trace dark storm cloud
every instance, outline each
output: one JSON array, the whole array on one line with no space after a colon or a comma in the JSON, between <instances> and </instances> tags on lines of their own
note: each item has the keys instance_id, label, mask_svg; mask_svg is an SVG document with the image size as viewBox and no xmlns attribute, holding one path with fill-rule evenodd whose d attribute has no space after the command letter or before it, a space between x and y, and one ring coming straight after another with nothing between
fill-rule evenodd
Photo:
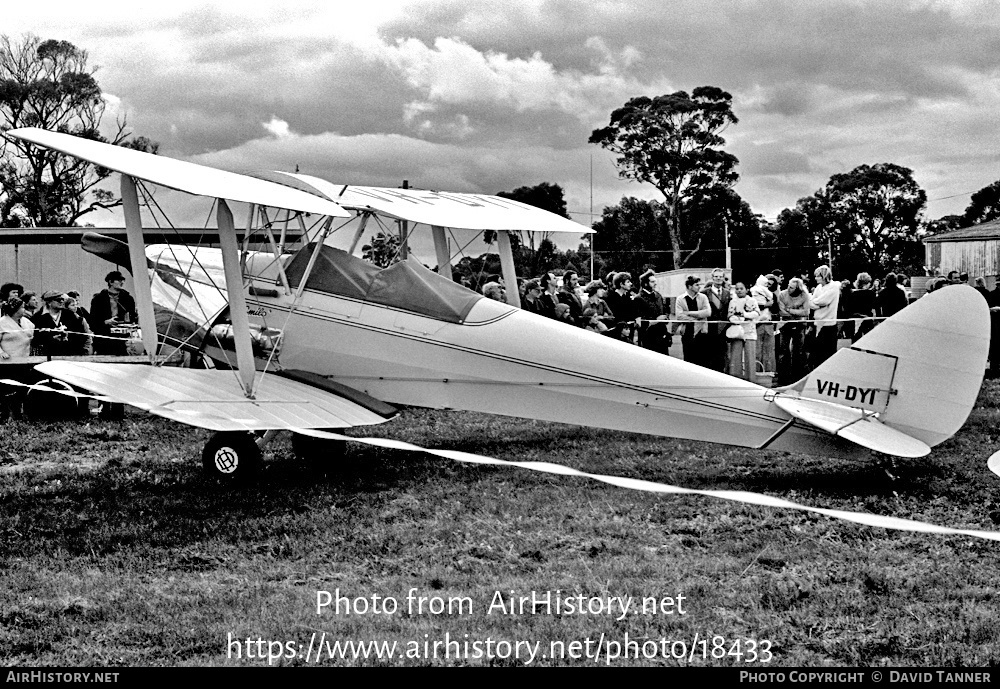
<instances>
[{"instance_id":1,"label":"dark storm cloud","mask_svg":"<svg viewBox=\"0 0 1000 689\"><path fill-rule=\"evenodd\" d=\"M997 71L1000 40L996 28L961 15L944 6L927 3L872 2L810 3L776 1L737 3L715 2L541 3L538 9L515 8L501 14L480 5L449 0L411 8L405 17L382 27L384 35L394 38L414 37L428 43L438 36L459 36L476 49L501 51L513 56L526 56L544 46L544 57L559 69L590 70L596 57L585 41L597 35L614 53L633 45L643 56L631 66L631 74L649 85L665 78L684 91L707 82L735 92L777 83L778 97L787 102L794 84L824 85L838 89L900 93L915 97L967 94L968 89L950 70L989 74Z\"/></svg>"},{"instance_id":2,"label":"dark storm cloud","mask_svg":"<svg viewBox=\"0 0 1000 689\"><path fill-rule=\"evenodd\" d=\"M275 116L288 122L292 130L305 135L333 131L349 134L370 132L397 133L410 129L403 119L405 104L419 95L407 83L394 65L336 36L323 36L313 41L297 41L261 30L253 21L226 25L214 12L207 12L160 24L158 35L186 35L185 48L173 61L148 57L143 69L116 70L114 79L101 82L108 91L125 94L136 125L143 124L142 133L169 145L166 149L181 155L231 148L262 136L261 125ZM190 42L188 31L208 37ZM141 44L148 28L132 38Z\"/></svg>"},{"instance_id":3,"label":"dark storm cloud","mask_svg":"<svg viewBox=\"0 0 1000 689\"><path fill-rule=\"evenodd\" d=\"M342 5L331 11L323 4L250 5L234 10L223 4L185 2L177 9L138 5L132 12L78 13L58 20L50 12L37 24L90 50L102 87L119 101L135 130L162 142L164 154L184 156L212 152L269 165L315 159L333 178L399 184L398 178L427 177L436 186L489 192L541 181L560 182L578 207L589 197L588 157L605 153L585 143L592 129L607 124L610 112L635 95L654 95L711 84L731 92L740 123L726 132L727 146L741 159L739 191L757 211L772 214L823 185L830 176L862 163L895 162L913 167L919 179L976 190L1000 176L989 160L996 149L1000 87L1000 33L992 4L984 2L764 1L580 2L573 0L474 3L458 0ZM592 182L596 204L616 203L622 194L656 196L651 187L620 181L604 156Z\"/></svg>"},{"instance_id":4,"label":"dark storm cloud","mask_svg":"<svg viewBox=\"0 0 1000 689\"><path fill-rule=\"evenodd\" d=\"M799 152L787 150L783 144L752 145L742 148L736 148L735 152L739 154L740 162L740 169L743 175L750 176L787 175L791 174L810 173L812 168L808 157Z\"/></svg>"},{"instance_id":5,"label":"dark storm cloud","mask_svg":"<svg viewBox=\"0 0 1000 689\"><path fill-rule=\"evenodd\" d=\"M785 116L792 116L801 115L809 111L812 106L812 97L810 91L797 86L784 89L773 89L769 91L767 98L760 103L758 107L759 111L765 114L777 114Z\"/></svg>"}]
</instances>

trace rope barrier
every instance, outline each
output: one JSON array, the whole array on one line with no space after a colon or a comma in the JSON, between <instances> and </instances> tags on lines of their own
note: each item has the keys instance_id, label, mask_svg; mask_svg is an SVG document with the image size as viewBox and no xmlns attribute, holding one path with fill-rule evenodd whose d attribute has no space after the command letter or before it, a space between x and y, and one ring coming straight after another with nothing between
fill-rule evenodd
<instances>
[{"instance_id":1,"label":"rope barrier","mask_svg":"<svg viewBox=\"0 0 1000 689\"><path fill-rule=\"evenodd\" d=\"M804 324L821 323L828 324L832 322L839 323L853 322L859 324L866 321L876 322L885 321L889 317L855 317L853 318L819 319L789 319L771 320L741 321L735 324L743 324L751 321L758 325L765 324L783 324L790 323ZM653 323L698 323L734 325L733 321L726 320L684 319L645 319L639 318L632 321L622 321L626 322Z\"/></svg>"},{"instance_id":2,"label":"rope barrier","mask_svg":"<svg viewBox=\"0 0 1000 689\"><path fill-rule=\"evenodd\" d=\"M553 475L586 478L625 489L662 494L696 495L756 506L804 511L866 526L915 533L929 533L943 535L967 536L993 541L1000 541L1000 532L977 529L948 527L920 521L853 511L815 507L764 494L747 491L691 489L658 482L612 475L587 473L561 464L542 461L510 461L462 451L428 448L393 439L349 436L313 429L294 429L294 432L317 438L347 441L394 450L419 452L464 463L523 469ZM78 399L93 399L97 401L115 403L114 399L60 388L46 388L45 391ZM38 389L45 381L31 385L8 379L0 379L0 385L4 384Z\"/></svg>"}]
</instances>

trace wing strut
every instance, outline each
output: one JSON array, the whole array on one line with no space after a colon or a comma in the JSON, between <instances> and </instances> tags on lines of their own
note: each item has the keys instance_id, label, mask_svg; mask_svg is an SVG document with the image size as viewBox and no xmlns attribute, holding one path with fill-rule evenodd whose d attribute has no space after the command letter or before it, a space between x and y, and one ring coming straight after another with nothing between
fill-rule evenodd
<instances>
[{"instance_id":1,"label":"wing strut","mask_svg":"<svg viewBox=\"0 0 1000 689\"><path fill-rule=\"evenodd\" d=\"M367 224L372 214L369 212L363 212L361 215L361 221L352 241L347 253L352 256L365 230Z\"/></svg>"},{"instance_id":2,"label":"wing strut","mask_svg":"<svg viewBox=\"0 0 1000 689\"><path fill-rule=\"evenodd\" d=\"M517 279L512 251L512 246L508 231L504 230L497 231L498 244L498 248L503 276L506 284L507 303L513 306L520 308L521 304L517 287Z\"/></svg>"},{"instance_id":3,"label":"wing strut","mask_svg":"<svg viewBox=\"0 0 1000 689\"><path fill-rule=\"evenodd\" d=\"M449 279L453 279L450 261L450 252L445 229L444 227L435 225L431 227L438 265L437 271L441 275Z\"/></svg>"},{"instance_id":4,"label":"wing strut","mask_svg":"<svg viewBox=\"0 0 1000 689\"><path fill-rule=\"evenodd\" d=\"M217 200L217 224L229 303L229 308L234 337L238 370L243 389L248 398L253 398L253 388L255 365L250 336L250 325L247 313L247 307L239 254L239 247L236 236L233 215L224 199Z\"/></svg>"},{"instance_id":5,"label":"wing strut","mask_svg":"<svg viewBox=\"0 0 1000 689\"><path fill-rule=\"evenodd\" d=\"M299 282L295 296L296 300L300 298L306 286L309 277L329 231L332 221L330 216L323 226L322 233L316 237L316 244L307 264L306 268Z\"/></svg>"},{"instance_id":6,"label":"wing strut","mask_svg":"<svg viewBox=\"0 0 1000 689\"><path fill-rule=\"evenodd\" d=\"M150 284L148 266L144 244L142 223L135 180L127 174L122 174L120 184L123 203L133 283L136 293L136 304L144 348L151 361L156 360L158 337Z\"/></svg>"}]
</instances>

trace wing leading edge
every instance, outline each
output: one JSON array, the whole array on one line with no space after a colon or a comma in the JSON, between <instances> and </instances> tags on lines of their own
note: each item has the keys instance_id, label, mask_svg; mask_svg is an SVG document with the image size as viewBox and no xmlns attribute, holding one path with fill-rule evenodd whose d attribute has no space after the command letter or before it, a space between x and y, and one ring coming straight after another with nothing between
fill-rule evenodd
<instances>
[{"instance_id":1,"label":"wing leading edge","mask_svg":"<svg viewBox=\"0 0 1000 689\"><path fill-rule=\"evenodd\" d=\"M91 140L68 134L29 127L7 131L6 136L29 142L85 160L132 177L192 194L337 217L350 217L349 213L337 203L316 194L268 181L201 165Z\"/></svg>"},{"instance_id":2,"label":"wing leading edge","mask_svg":"<svg viewBox=\"0 0 1000 689\"><path fill-rule=\"evenodd\" d=\"M301 377L296 379L270 374L258 385L254 399L247 398L234 372L226 370L207 370L84 362L50 361L35 367L44 374L83 389L182 423L215 431L241 431L340 428L383 423L395 416L395 409L376 400L357 399L357 390L350 400L333 389Z\"/></svg>"},{"instance_id":3,"label":"wing leading edge","mask_svg":"<svg viewBox=\"0 0 1000 689\"><path fill-rule=\"evenodd\" d=\"M325 198L354 211L372 210L386 216L428 225L473 230L497 230L570 233L578 235L591 234L593 229L551 212L510 199L483 194L411 189L400 189L337 184L312 176L298 173L255 171L253 176Z\"/></svg>"}]
</instances>

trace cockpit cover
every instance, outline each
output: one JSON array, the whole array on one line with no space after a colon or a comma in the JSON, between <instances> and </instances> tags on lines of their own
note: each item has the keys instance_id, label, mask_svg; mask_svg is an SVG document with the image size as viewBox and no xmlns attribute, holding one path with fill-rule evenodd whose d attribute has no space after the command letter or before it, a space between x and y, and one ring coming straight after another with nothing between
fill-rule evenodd
<instances>
[{"instance_id":1,"label":"cockpit cover","mask_svg":"<svg viewBox=\"0 0 1000 689\"><path fill-rule=\"evenodd\" d=\"M453 323L461 323L476 302L484 297L428 269L411 257L384 269L332 247L323 245L306 283L308 289L383 305ZM316 245L311 243L296 254L285 269L290 286L298 287Z\"/></svg>"}]
</instances>

